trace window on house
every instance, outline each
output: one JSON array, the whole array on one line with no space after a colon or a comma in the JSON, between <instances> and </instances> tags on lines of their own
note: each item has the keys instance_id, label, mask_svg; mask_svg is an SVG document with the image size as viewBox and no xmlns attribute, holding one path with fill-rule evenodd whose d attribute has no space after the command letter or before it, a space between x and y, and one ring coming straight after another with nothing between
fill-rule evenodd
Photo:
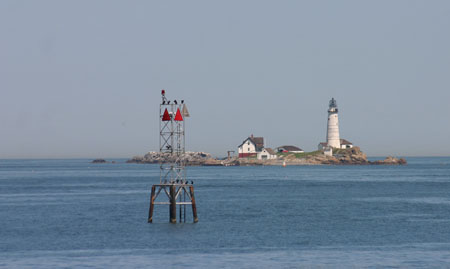
<instances>
[{"instance_id":1,"label":"window on house","mask_svg":"<svg viewBox=\"0 0 450 269\"><path fill-rule=\"evenodd\" d=\"M248 148L248 151L250 151L250 148Z\"/></svg>"}]
</instances>

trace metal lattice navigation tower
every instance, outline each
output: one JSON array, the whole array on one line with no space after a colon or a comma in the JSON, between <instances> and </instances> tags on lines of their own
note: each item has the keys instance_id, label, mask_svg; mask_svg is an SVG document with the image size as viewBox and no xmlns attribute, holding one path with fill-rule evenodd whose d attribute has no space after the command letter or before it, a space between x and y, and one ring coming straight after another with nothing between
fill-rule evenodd
<instances>
[{"instance_id":1,"label":"metal lattice navigation tower","mask_svg":"<svg viewBox=\"0 0 450 269\"><path fill-rule=\"evenodd\" d=\"M194 193L193 182L189 183L186 178L185 161L185 118L190 116L183 99L179 103L175 100L172 102L166 98L164 89L161 92L162 97L162 101L160 105L160 118L159 122L160 136L160 152L162 156L162 160L160 163L160 183L152 186L148 222L153 222L153 214L154 206L158 204L166 204L170 205L170 223L177 223L176 213L178 204L179 208L179 218L180 222L186 222L186 205L192 205L193 221L198 222ZM169 200L168 202L160 201L156 201L161 193L165 194Z\"/></svg>"},{"instance_id":2,"label":"metal lattice navigation tower","mask_svg":"<svg viewBox=\"0 0 450 269\"><path fill-rule=\"evenodd\" d=\"M167 182L171 183L174 182L186 182L185 165L183 157L185 152L185 116L181 112L184 108L187 110L183 99L179 105L176 100L171 103L165 96L165 91L162 89L162 102L160 105L160 122L159 120L160 128L160 152L166 154L170 159L166 162L162 162L160 165L161 170L160 183Z\"/></svg>"}]
</instances>

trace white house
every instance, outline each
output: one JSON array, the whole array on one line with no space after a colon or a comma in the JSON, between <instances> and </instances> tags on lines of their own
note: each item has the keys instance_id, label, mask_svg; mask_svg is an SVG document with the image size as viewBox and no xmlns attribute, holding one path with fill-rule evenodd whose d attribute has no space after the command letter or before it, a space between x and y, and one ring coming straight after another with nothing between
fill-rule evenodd
<instances>
[{"instance_id":1,"label":"white house","mask_svg":"<svg viewBox=\"0 0 450 269\"><path fill-rule=\"evenodd\" d=\"M268 159L268 160L272 159L276 159L277 157L276 153L270 148L263 148L263 150L262 151L257 153L257 159L263 160Z\"/></svg>"},{"instance_id":2,"label":"white house","mask_svg":"<svg viewBox=\"0 0 450 269\"><path fill-rule=\"evenodd\" d=\"M264 138L262 137L255 137L251 135L238 146L238 154L239 158L256 157L257 157L257 153L262 151L264 147Z\"/></svg>"}]
</instances>

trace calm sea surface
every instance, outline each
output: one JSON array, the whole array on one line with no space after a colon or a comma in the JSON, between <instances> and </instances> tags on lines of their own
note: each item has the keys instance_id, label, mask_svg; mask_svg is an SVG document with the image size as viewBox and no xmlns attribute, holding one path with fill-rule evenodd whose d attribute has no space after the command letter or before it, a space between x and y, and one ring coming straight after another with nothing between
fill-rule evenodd
<instances>
[{"instance_id":1,"label":"calm sea surface","mask_svg":"<svg viewBox=\"0 0 450 269\"><path fill-rule=\"evenodd\" d=\"M147 223L150 189L152 184L159 182L159 165L125 164L123 159L114 164L91 164L89 160L0 160L0 268L44 268L65 267L116 268L180 268L185 267L208 268L291 268L320 266L325 268L370 267L450 267L450 158L407 158L409 164L405 166L312 166L270 167L188 167L188 178L194 181L199 220L197 224L168 224L168 206L156 206L153 225Z\"/></svg>"}]
</instances>

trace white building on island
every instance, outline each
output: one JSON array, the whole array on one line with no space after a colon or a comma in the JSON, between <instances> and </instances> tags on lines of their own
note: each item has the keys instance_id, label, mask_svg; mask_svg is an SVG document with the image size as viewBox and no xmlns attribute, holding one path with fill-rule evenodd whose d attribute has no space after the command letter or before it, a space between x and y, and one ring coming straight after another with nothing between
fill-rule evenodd
<instances>
[{"instance_id":1,"label":"white building on island","mask_svg":"<svg viewBox=\"0 0 450 269\"><path fill-rule=\"evenodd\" d=\"M257 157L257 154L263 150L264 146L264 138L262 137L254 137L253 134L252 135L242 142L238 147L238 157L240 158Z\"/></svg>"},{"instance_id":2,"label":"white building on island","mask_svg":"<svg viewBox=\"0 0 450 269\"><path fill-rule=\"evenodd\" d=\"M353 143L349 142L349 141L344 139L340 139L341 149L352 148L353 148Z\"/></svg>"},{"instance_id":3,"label":"white building on island","mask_svg":"<svg viewBox=\"0 0 450 269\"><path fill-rule=\"evenodd\" d=\"M289 145L285 145L276 148L277 152L284 153L304 153L304 151L300 148L295 146Z\"/></svg>"},{"instance_id":4,"label":"white building on island","mask_svg":"<svg viewBox=\"0 0 450 269\"><path fill-rule=\"evenodd\" d=\"M270 148L263 148L263 150L262 151L257 153L257 159L264 160L278 159L277 158L277 156L274 150Z\"/></svg>"},{"instance_id":5,"label":"white building on island","mask_svg":"<svg viewBox=\"0 0 450 269\"><path fill-rule=\"evenodd\" d=\"M352 148L354 147L353 143L352 143L345 139L340 139L340 145L339 149L343 149ZM320 144L319 142L318 149L321 150L325 150L328 146L326 142L321 142Z\"/></svg>"}]
</instances>

